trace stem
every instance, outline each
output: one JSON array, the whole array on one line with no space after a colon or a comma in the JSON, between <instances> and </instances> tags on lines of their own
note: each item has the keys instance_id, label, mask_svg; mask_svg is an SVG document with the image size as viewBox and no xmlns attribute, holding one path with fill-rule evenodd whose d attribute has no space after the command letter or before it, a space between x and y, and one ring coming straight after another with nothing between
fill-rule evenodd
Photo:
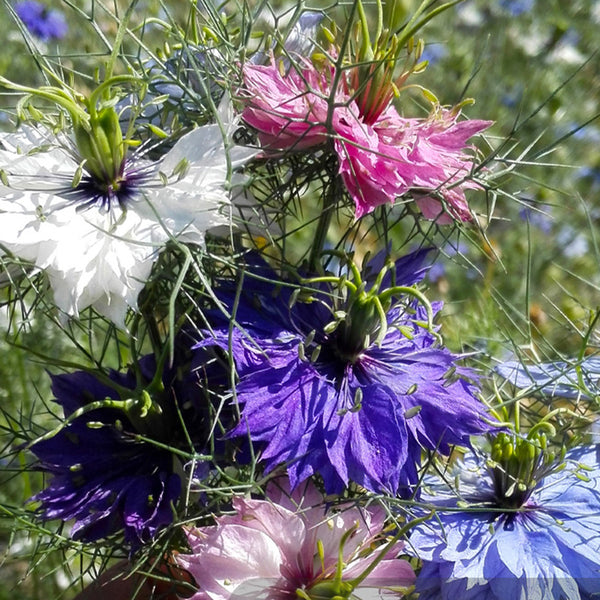
<instances>
[{"instance_id":1,"label":"stem","mask_svg":"<svg viewBox=\"0 0 600 600\"><path fill-rule=\"evenodd\" d=\"M319 218L316 232L309 259L309 272L316 272L320 263L321 255L323 251L335 206L338 186L338 177L334 176L333 180L326 191L323 196L323 208Z\"/></svg>"},{"instance_id":2,"label":"stem","mask_svg":"<svg viewBox=\"0 0 600 600\"><path fill-rule=\"evenodd\" d=\"M43 441L50 439L64 429L78 418L88 413L96 410L108 408L123 411L127 416L127 411L135 406L139 406L140 401L137 399L118 400L107 398L106 399L94 401L76 410L67 417L58 426L29 443L26 447L29 448Z\"/></svg>"},{"instance_id":3,"label":"stem","mask_svg":"<svg viewBox=\"0 0 600 600\"><path fill-rule=\"evenodd\" d=\"M106 67L105 80L111 79L115 64L119 53L121 49L122 44L130 19L139 0L133 0L127 9L124 16L119 25L119 28L117 32L114 45Z\"/></svg>"},{"instance_id":4,"label":"stem","mask_svg":"<svg viewBox=\"0 0 600 600\"><path fill-rule=\"evenodd\" d=\"M386 290L378 296L382 304L393 296L403 294L411 296L418 300L426 310L427 314L427 330L431 333L435 334L433 321L434 317L433 310L431 304L425 295L416 288L404 286L396 286Z\"/></svg>"},{"instance_id":5,"label":"stem","mask_svg":"<svg viewBox=\"0 0 600 600\"><path fill-rule=\"evenodd\" d=\"M341 284L349 289L352 293L356 293L358 290L357 286L349 280L333 276L324 276L322 277L318 277L306 279L302 279L302 284L315 284L322 283Z\"/></svg>"}]
</instances>

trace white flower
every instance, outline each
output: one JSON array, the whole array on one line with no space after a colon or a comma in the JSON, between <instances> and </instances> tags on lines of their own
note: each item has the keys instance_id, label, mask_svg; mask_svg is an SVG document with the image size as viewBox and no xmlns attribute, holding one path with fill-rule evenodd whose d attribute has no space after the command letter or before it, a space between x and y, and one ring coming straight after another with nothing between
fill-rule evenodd
<instances>
[{"instance_id":1,"label":"white flower","mask_svg":"<svg viewBox=\"0 0 600 600\"><path fill-rule=\"evenodd\" d=\"M109 186L84 170L82 180L73 188L80 161L70 141L33 128L23 129L17 134L1 134L0 167L8 186L0 186L0 245L8 252L35 265L46 272L53 290L55 305L70 316L78 316L80 311L90 306L119 325L123 325L127 307L136 308L137 298L163 245L172 237L184 243L203 244L205 231L216 226L229 224L229 194L226 188L230 168L248 156L247 150L237 149L228 158L222 129L217 125L206 125L187 134L157 163L135 156L124 159L118 187Z\"/></svg>"}]
</instances>

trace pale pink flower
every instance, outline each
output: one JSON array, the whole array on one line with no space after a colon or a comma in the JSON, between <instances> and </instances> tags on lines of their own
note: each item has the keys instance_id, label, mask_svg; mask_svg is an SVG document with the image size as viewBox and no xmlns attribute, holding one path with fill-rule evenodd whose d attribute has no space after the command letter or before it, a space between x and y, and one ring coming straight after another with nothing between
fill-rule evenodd
<instances>
[{"instance_id":1,"label":"pale pink flower","mask_svg":"<svg viewBox=\"0 0 600 600\"><path fill-rule=\"evenodd\" d=\"M276 600L298 599L297 590L301 590L307 595L322 593L323 586L335 582L341 552L343 562L342 581L349 582L360 575L377 559L385 546L370 547L374 541L381 539L386 514L381 507L358 508L351 505L327 511L322 496L310 482L297 488L290 497L287 482L284 489L269 485L266 500L254 500L237 497L232 501L236 514L218 517L216 525L186 530L193 554L176 556L176 562L193 576L199 588L191 600L226 600L237 598ZM368 575L352 592L353 596L364 599L379 598L391 592L398 598L404 589L412 585L416 576L407 561L396 558L404 544L398 541Z\"/></svg>"},{"instance_id":2,"label":"pale pink flower","mask_svg":"<svg viewBox=\"0 0 600 600\"><path fill-rule=\"evenodd\" d=\"M246 106L242 115L247 124L257 130L260 142L267 151L300 150L322 145L330 138L339 161L339 172L355 205L355 217L359 218L381 204L390 203L410 192L424 216L441 224L450 223L454 220L467 221L473 218L465 196L465 190L481 187L470 178L475 162L475 147L466 145L468 139L490 126L491 121L475 120L458 121L460 111L437 108L425 119L408 119L401 117L392 105L388 106L372 125L366 122L351 94L345 77L341 77L333 101L330 85L336 72L329 66L319 72L310 61L302 61L299 67L292 67L285 73L274 63L265 66L248 64L244 67ZM329 128L327 124L328 109L332 106Z\"/></svg>"}]
</instances>

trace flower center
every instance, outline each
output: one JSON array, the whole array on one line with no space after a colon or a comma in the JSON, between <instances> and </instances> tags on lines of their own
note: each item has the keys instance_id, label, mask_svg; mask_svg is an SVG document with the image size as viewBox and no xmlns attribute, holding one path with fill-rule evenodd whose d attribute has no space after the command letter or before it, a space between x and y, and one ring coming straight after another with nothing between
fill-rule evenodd
<instances>
[{"instance_id":1,"label":"flower center","mask_svg":"<svg viewBox=\"0 0 600 600\"><path fill-rule=\"evenodd\" d=\"M530 434L528 438L523 438L507 433L498 433L492 444L492 460L490 464L490 471L494 487L494 501L499 508L516 509L523 507L540 481L552 468L554 457L552 453L546 451L547 443L545 433Z\"/></svg>"},{"instance_id":2,"label":"flower center","mask_svg":"<svg viewBox=\"0 0 600 600\"><path fill-rule=\"evenodd\" d=\"M74 187L75 195L84 201L82 207L97 205L106 210L110 209L116 201L122 209L127 199L131 198L136 177L128 175L126 171L125 145L117 113L111 105L92 112L88 121L77 122L74 126L74 132L77 149L82 160L82 166L86 173Z\"/></svg>"},{"instance_id":3,"label":"flower center","mask_svg":"<svg viewBox=\"0 0 600 600\"><path fill-rule=\"evenodd\" d=\"M64 194L78 204L77 210L83 210L94 206L107 212L117 206L125 211L128 204L136 195L147 177L146 172L142 169L134 169L124 160L115 178L102 178L88 172L82 176L80 182L72 189Z\"/></svg>"}]
</instances>

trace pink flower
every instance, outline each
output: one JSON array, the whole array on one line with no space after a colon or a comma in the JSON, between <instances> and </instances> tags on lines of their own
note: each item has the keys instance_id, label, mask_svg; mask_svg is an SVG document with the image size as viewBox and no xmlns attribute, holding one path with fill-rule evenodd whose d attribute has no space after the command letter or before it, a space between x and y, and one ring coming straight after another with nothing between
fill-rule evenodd
<instances>
[{"instance_id":1,"label":"pink flower","mask_svg":"<svg viewBox=\"0 0 600 600\"><path fill-rule=\"evenodd\" d=\"M401 117L392 105L383 110L372 124L367 123L352 96L346 76L341 78L333 99L330 84L335 75L334 67L325 67L320 73L310 61L302 61L300 67L292 67L285 74L274 63L267 66L245 64L244 71L246 106L242 115L244 120L257 131L262 145L269 151L300 150L322 145L331 139L339 161L339 173L355 205L355 217L359 218L381 204L390 203L410 192L424 216L443 225L457 220L468 221L473 218L465 196L465 190L481 187L469 177L475 165L473 146L467 146L467 140L491 125L491 121L475 120L458 121L459 111L436 107L427 119L408 119ZM329 127L326 122L331 111Z\"/></svg>"},{"instance_id":2,"label":"pink flower","mask_svg":"<svg viewBox=\"0 0 600 600\"><path fill-rule=\"evenodd\" d=\"M334 141L340 164L339 170L346 187L354 201L357 219L385 202L392 202L408 192L412 194L424 216L429 219L435 219L438 224L448 224L454 220L467 221L472 219L464 190L481 187L469 178L475 163L466 143L469 138L490 126L491 122L479 120L457 121L459 112L438 108L426 119L406 119L401 117L393 106L389 106L373 126L367 126L349 110L343 117L334 121L339 136Z\"/></svg>"},{"instance_id":3,"label":"pink flower","mask_svg":"<svg viewBox=\"0 0 600 600\"><path fill-rule=\"evenodd\" d=\"M351 580L359 576L380 557L383 545L373 550L370 545L381 538L386 514L380 507L358 508L346 505L335 511L326 511L323 497L310 482L297 488L290 498L287 481L283 490L271 484L267 490L268 500L254 500L237 497L232 501L236 514L218 517L216 526L188 529L187 535L193 554L176 556L177 563L194 577L199 589L191 600L228 600L232 598L262 598L270 600L296 600L299 596L323 595L324 589L333 590L336 582L360 598L372 598L394 591L397 598L402 588L411 586L416 576L407 561L396 558L403 547L402 541L395 544L362 582L353 590ZM340 556L342 560L340 582Z\"/></svg>"},{"instance_id":4,"label":"pink flower","mask_svg":"<svg viewBox=\"0 0 600 600\"><path fill-rule=\"evenodd\" d=\"M327 131L325 124L327 119L329 88L326 78L307 63L303 69L291 68L283 75L276 63L272 61L270 65L256 65L248 63L244 66L244 89L243 93L246 98L246 106L242 115L243 119L258 132L262 146L270 150L300 150L324 143L327 139Z\"/></svg>"}]
</instances>

